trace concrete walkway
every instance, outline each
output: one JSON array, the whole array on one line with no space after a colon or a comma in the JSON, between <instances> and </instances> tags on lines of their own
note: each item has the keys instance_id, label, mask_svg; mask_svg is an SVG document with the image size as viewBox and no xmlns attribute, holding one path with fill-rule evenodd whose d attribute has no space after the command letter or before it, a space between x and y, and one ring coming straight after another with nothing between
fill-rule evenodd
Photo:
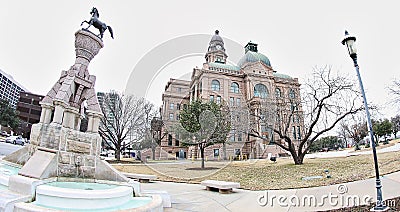
<instances>
[{"instance_id":1,"label":"concrete walkway","mask_svg":"<svg viewBox=\"0 0 400 212\"><path fill-rule=\"evenodd\" d=\"M305 158L325 158L340 157L344 157L360 155L367 155L372 154L372 150L368 151L356 151L347 149L345 150L340 151L320 152L316 153L306 154ZM377 150L377 153L382 153L389 152L400 151L400 143L396 143L395 145L388 147L387 147L380 149Z\"/></svg>"},{"instance_id":2,"label":"concrete walkway","mask_svg":"<svg viewBox=\"0 0 400 212\"><path fill-rule=\"evenodd\" d=\"M166 211L250 211L311 211L335 209L350 206L357 204L364 204L369 201L376 201L375 179L369 179L342 184L311 188L280 190L250 191L241 189L234 189L234 193L228 194L221 194L217 192L210 191L206 191L204 186L197 184L192 184L165 182L141 183L142 190L165 190L170 194L172 203L172 208L166 208ZM381 177L382 183L383 198L388 199L400 196L400 171ZM392 202L386 202L388 206L395 204Z\"/></svg>"}]
</instances>

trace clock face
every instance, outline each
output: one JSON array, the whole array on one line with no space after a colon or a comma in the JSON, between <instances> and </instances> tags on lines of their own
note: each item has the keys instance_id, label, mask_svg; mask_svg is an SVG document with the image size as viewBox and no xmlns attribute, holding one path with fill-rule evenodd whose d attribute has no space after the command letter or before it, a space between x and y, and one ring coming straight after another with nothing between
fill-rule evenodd
<instances>
[{"instance_id":1,"label":"clock face","mask_svg":"<svg viewBox=\"0 0 400 212\"><path fill-rule=\"evenodd\" d=\"M219 45L217 45L216 48L217 50L221 50L223 48Z\"/></svg>"}]
</instances>

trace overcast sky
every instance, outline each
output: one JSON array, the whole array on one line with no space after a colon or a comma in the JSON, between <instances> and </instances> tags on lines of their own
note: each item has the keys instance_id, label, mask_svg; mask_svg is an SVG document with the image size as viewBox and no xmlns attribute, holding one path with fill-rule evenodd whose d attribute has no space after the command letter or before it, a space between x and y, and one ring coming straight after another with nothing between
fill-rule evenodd
<instances>
[{"instance_id":1,"label":"overcast sky","mask_svg":"<svg viewBox=\"0 0 400 212\"><path fill-rule=\"evenodd\" d=\"M107 91L111 90L124 91L132 71L137 63L150 51L166 41L185 35L200 34L210 34L210 39L215 30L219 28L221 36L244 45L250 40L259 44L259 51L268 56L274 69L279 72L303 79L317 66L331 65L342 73L355 77L355 70L345 48L340 42L343 37L345 29L357 36L357 43L360 69L369 102L381 105L383 116L389 118L396 113L393 105L386 104L390 101L387 89L394 79L400 79L399 74L400 23L399 3L395 1L269 1L239 1L235 4L230 1L174 1L170 0L158 1L84 1L80 0L58 1L0 1L0 68L33 93L45 95L58 79L62 70L68 70L74 62L74 34L80 27L81 22L90 18L89 12L94 5L100 11L100 19L113 28L115 39L111 40L107 31L104 40L105 46L90 64L89 69L90 73L97 76L96 91ZM186 73L191 73L193 67L202 65L204 57L197 56L183 59L169 65L154 79L147 97L157 105L161 104L161 95L164 86L170 77L176 78ZM208 43L204 43L204 53L206 52Z\"/></svg>"}]
</instances>

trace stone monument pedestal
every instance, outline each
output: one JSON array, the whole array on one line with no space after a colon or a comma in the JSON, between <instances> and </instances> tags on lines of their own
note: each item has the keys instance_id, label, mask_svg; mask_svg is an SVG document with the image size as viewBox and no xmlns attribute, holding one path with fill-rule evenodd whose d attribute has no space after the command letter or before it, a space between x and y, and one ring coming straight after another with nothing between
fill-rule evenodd
<instances>
[{"instance_id":1,"label":"stone monument pedestal","mask_svg":"<svg viewBox=\"0 0 400 212\"><path fill-rule=\"evenodd\" d=\"M105 180L121 182L129 182L129 179L122 175L105 161L100 160L101 140L98 130L102 114L94 88L96 77L89 74L88 67L89 63L104 45L101 39L92 33L86 30L80 30L75 33L75 48L76 58L75 62L68 71L62 71L59 79L40 103L42 107L42 111L39 123L32 126L30 144L3 159L10 162L19 164L23 166L19 172L20 178L27 177L27 182L32 179L41 180L52 178L63 179L72 178L75 180ZM82 119L87 119L87 126L82 126ZM11 186L9 190L17 190L20 188L14 188ZM9 185L13 185L12 181Z\"/></svg>"}]
</instances>

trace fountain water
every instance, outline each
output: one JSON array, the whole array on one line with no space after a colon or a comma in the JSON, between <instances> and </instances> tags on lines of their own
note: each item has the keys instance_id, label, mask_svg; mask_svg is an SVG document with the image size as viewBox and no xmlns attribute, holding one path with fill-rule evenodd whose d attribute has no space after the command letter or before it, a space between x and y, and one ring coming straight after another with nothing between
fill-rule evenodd
<instances>
[{"instance_id":1,"label":"fountain water","mask_svg":"<svg viewBox=\"0 0 400 212\"><path fill-rule=\"evenodd\" d=\"M42 108L40 122L32 126L30 144L2 159L13 164L22 166L21 169L6 168L0 165L0 182L2 186L0 190L7 186L9 193L1 192L0 197L0 210L10 211L14 210L21 211L42 211L46 209L83 211L87 209L100 211L123 210L134 208L140 211L139 206L148 211L162 211L162 202L160 196L142 197L136 197L140 192L140 184L127 178L99 157L101 141L98 131L100 119L102 115L94 87L96 77L88 73L88 66L90 62L103 46L102 40L90 31L81 29L75 33L75 46L76 58L75 62L68 71L62 71L60 78L40 103ZM81 121L86 114L88 122L86 133L81 131Z\"/></svg>"}]
</instances>

